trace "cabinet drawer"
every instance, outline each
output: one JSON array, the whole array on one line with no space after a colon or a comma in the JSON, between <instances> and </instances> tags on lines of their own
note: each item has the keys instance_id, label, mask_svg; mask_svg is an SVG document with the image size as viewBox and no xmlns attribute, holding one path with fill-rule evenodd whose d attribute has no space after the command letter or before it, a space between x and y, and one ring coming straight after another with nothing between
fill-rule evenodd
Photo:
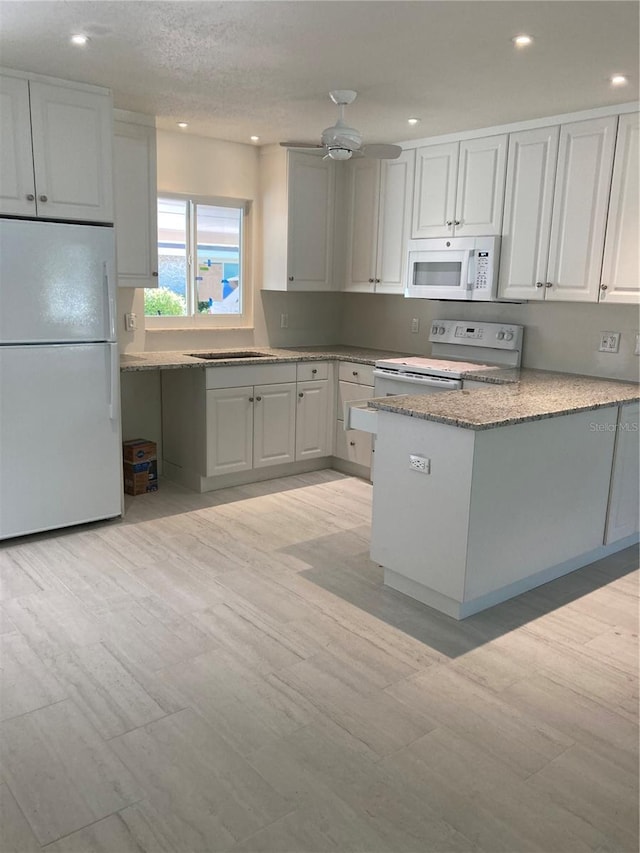
<instances>
[{"instance_id":1,"label":"cabinet drawer","mask_svg":"<svg viewBox=\"0 0 640 853\"><path fill-rule=\"evenodd\" d=\"M293 362L281 364L266 364L238 366L234 365L225 367L206 368L206 389L225 388L263 384L274 384L292 382L296 382L296 364Z\"/></svg>"},{"instance_id":2,"label":"cabinet drawer","mask_svg":"<svg viewBox=\"0 0 640 853\"><path fill-rule=\"evenodd\" d=\"M302 362L297 364L297 381L311 381L328 379L329 373L329 364L326 362Z\"/></svg>"},{"instance_id":3,"label":"cabinet drawer","mask_svg":"<svg viewBox=\"0 0 640 853\"><path fill-rule=\"evenodd\" d=\"M338 375L340 380L353 383L372 386L374 385L373 369L373 365L347 362L340 362Z\"/></svg>"},{"instance_id":4,"label":"cabinet drawer","mask_svg":"<svg viewBox=\"0 0 640 853\"><path fill-rule=\"evenodd\" d=\"M368 408L368 400L356 400L344 405L344 428L347 430L358 430L375 435L377 432L377 420L378 412L374 409Z\"/></svg>"},{"instance_id":5,"label":"cabinet drawer","mask_svg":"<svg viewBox=\"0 0 640 853\"><path fill-rule=\"evenodd\" d=\"M366 386L359 385L353 382L340 381L338 384L338 403L336 415L337 419L342 419L345 404L354 401L363 401L373 398L373 389Z\"/></svg>"},{"instance_id":6,"label":"cabinet drawer","mask_svg":"<svg viewBox=\"0 0 640 853\"><path fill-rule=\"evenodd\" d=\"M336 422L335 456L350 462L370 468L372 461L372 435L358 430L344 430L341 422Z\"/></svg>"}]
</instances>

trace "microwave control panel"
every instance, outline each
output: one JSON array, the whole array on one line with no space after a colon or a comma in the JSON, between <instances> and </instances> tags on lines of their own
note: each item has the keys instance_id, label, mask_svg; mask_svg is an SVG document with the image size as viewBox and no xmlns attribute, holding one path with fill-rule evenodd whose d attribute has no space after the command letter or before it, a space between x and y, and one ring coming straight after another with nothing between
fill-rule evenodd
<instances>
[{"instance_id":1,"label":"microwave control panel","mask_svg":"<svg viewBox=\"0 0 640 853\"><path fill-rule=\"evenodd\" d=\"M475 272L473 288L480 291L485 290L490 286L492 279L492 270L493 264L490 251L477 251L475 259Z\"/></svg>"}]
</instances>

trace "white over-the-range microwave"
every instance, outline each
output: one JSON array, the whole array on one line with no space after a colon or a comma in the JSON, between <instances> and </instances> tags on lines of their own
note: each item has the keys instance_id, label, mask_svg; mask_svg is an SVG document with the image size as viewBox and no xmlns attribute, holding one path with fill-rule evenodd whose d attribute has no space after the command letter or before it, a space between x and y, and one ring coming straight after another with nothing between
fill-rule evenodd
<instances>
[{"instance_id":1,"label":"white over-the-range microwave","mask_svg":"<svg viewBox=\"0 0 640 853\"><path fill-rule=\"evenodd\" d=\"M430 238L410 240L408 248L407 280L404 296L430 299L480 301L499 301L497 292L500 236L473 237Z\"/></svg>"}]
</instances>

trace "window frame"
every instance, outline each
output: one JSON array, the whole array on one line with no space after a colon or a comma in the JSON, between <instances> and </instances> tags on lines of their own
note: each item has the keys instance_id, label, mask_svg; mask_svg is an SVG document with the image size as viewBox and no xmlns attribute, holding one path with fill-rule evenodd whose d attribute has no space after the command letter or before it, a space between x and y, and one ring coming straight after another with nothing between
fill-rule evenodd
<instances>
[{"instance_id":1,"label":"window frame","mask_svg":"<svg viewBox=\"0 0 640 853\"><path fill-rule=\"evenodd\" d=\"M196 229L195 217L191 215L191 205L206 205L238 209L242 211L240 235L240 279L242 312L238 314L220 314L216 315L193 313L182 316L165 316L145 315L145 330L158 330L249 329L253 328L253 295L250 245L251 241L252 226L250 213L252 205L251 200L230 197L212 196L158 190L156 197L156 205L159 198L173 199L188 202L186 221L188 248L195 251L195 256L187 253L187 308L192 312L194 308L193 267L197 262Z\"/></svg>"}]
</instances>

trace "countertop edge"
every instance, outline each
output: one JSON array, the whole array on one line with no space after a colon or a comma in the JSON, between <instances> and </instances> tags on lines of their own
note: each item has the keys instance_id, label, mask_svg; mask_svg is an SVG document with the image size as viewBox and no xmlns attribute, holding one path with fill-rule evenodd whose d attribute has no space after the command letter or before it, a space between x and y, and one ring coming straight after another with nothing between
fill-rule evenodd
<instances>
[{"instance_id":1,"label":"countertop edge","mask_svg":"<svg viewBox=\"0 0 640 853\"><path fill-rule=\"evenodd\" d=\"M476 431L482 431L530 422L545 420L606 408L629 405L640 401L640 391L628 397L613 399L595 403L583 404L553 411L548 410L519 416L500 418L482 423L437 413L424 412L395 406L382 400L372 400L368 402L368 407L375 410L442 424L449 426Z\"/></svg>"}]
</instances>

